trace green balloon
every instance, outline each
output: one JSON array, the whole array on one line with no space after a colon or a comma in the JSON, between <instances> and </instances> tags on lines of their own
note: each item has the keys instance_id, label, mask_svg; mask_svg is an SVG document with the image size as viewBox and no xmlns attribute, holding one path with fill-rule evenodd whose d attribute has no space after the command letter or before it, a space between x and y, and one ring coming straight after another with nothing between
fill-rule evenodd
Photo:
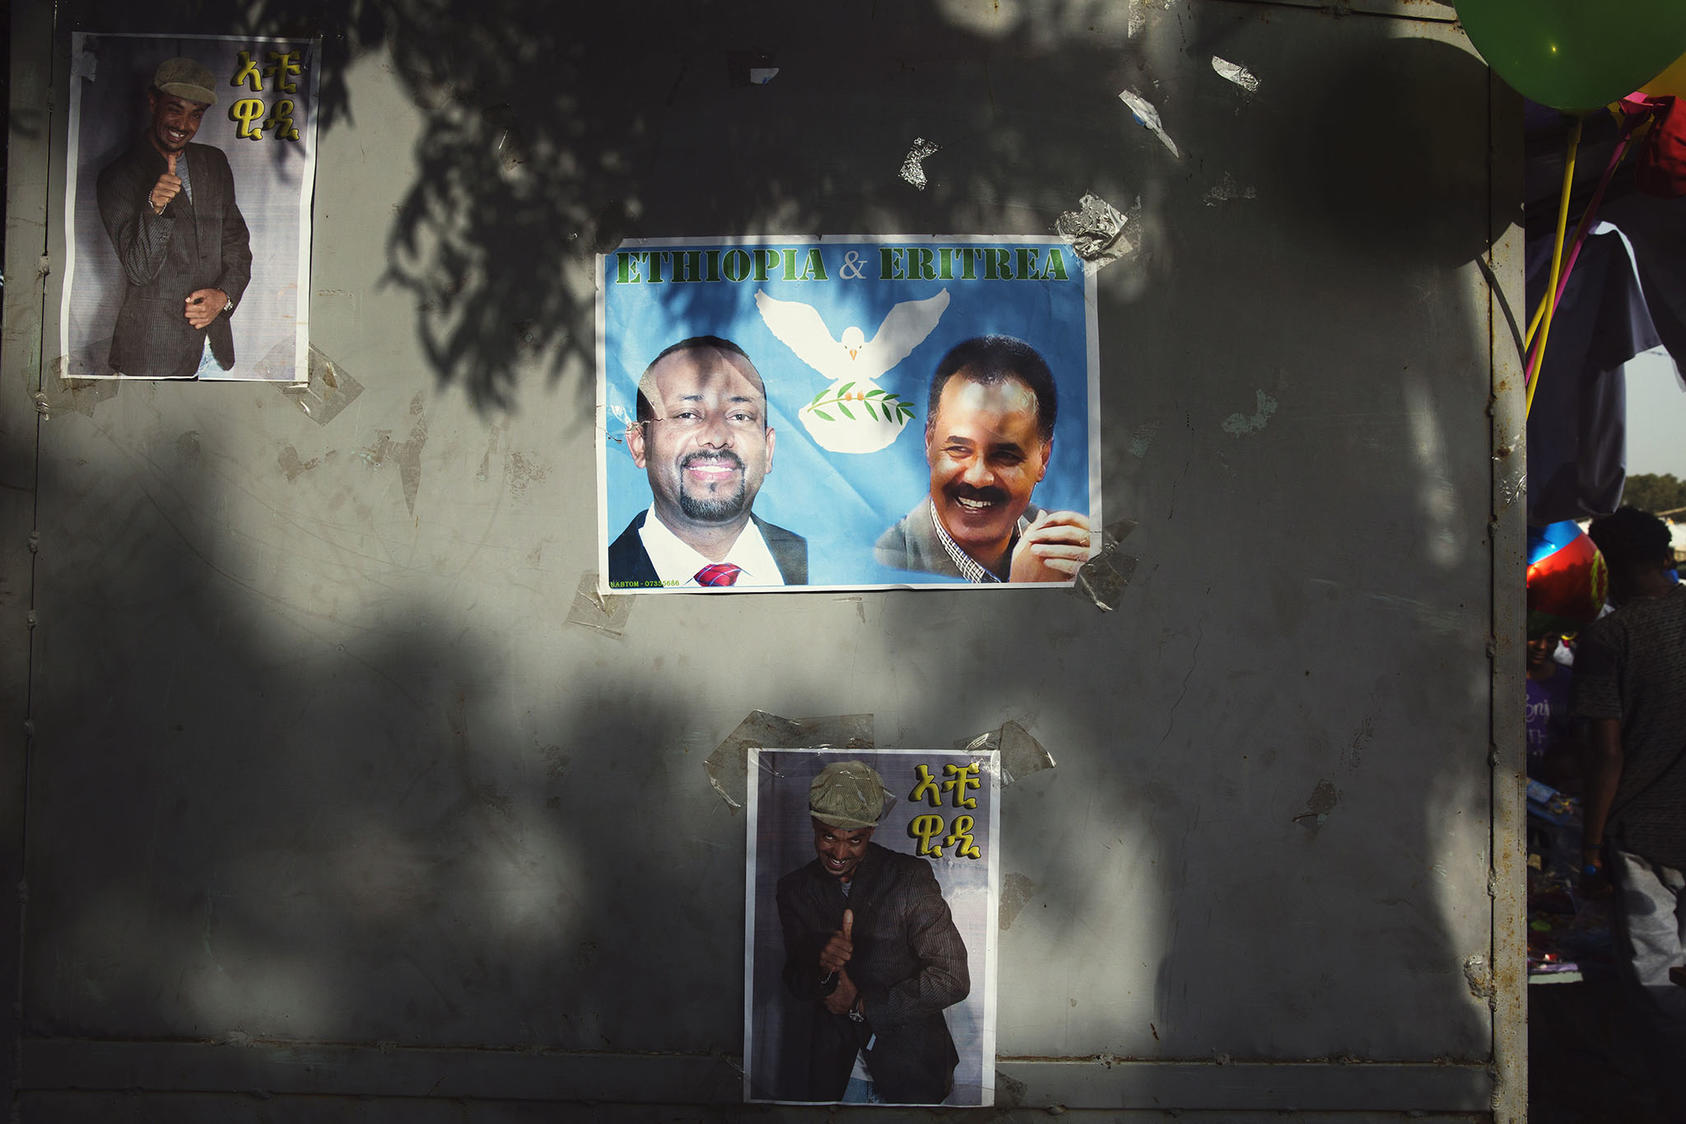
<instances>
[{"instance_id":1,"label":"green balloon","mask_svg":"<svg viewBox=\"0 0 1686 1124\"><path fill-rule=\"evenodd\" d=\"M1565 110L1591 110L1622 98L1662 72L1686 50L1686 0L1624 0L1620 4L1598 0L1457 0L1458 16L1471 41L1494 72L1530 100Z\"/></svg>"}]
</instances>

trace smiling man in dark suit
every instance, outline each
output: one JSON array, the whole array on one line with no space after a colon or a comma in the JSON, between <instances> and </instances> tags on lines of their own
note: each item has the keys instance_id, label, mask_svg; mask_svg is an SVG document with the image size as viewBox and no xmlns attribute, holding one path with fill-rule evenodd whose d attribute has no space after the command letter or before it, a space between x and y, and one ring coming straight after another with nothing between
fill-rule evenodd
<instances>
[{"instance_id":1,"label":"smiling man in dark suit","mask_svg":"<svg viewBox=\"0 0 1686 1124\"><path fill-rule=\"evenodd\" d=\"M150 119L143 136L99 174L96 192L100 214L122 267L125 284L110 354L110 365L121 374L160 378L192 378L217 368L228 370L235 360L230 319L250 279L252 258L247 227L236 203L232 173L226 156L216 147L191 143L209 106L216 102L211 71L190 58L170 58L159 66L147 95Z\"/></svg>"},{"instance_id":2,"label":"smiling man in dark suit","mask_svg":"<svg viewBox=\"0 0 1686 1124\"><path fill-rule=\"evenodd\" d=\"M798 585L807 583L807 546L805 538L754 517L750 508L773 462L775 435L768 423L765 384L745 353L730 340L702 335L678 342L659 354L640 378L636 419L626 436L635 463L647 472L653 498L652 507L638 514L608 549L609 585L611 589Z\"/></svg>"},{"instance_id":3,"label":"smiling man in dark suit","mask_svg":"<svg viewBox=\"0 0 1686 1124\"><path fill-rule=\"evenodd\" d=\"M881 776L862 761L829 764L810 784L809 805L816 858L778 881L776 895L786 954L783 977L788 990L809 1015L808 1053L794 1100L940 1104L952 1090L959 1057L944 1011L965 999L970 990L967 950L928 859L883 848L870 840L890 805Z\"/></svg>"}]
</instances>

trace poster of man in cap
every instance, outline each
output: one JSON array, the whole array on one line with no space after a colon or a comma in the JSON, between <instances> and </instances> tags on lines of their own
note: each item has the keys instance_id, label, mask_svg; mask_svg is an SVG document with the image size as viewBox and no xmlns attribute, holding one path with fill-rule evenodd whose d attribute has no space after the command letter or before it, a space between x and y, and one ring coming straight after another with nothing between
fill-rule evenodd
<instances>
[{"instance_id":1,"label":"poster of man in cap","mask_svg":"<svg viewBox=\"0 0 1686 1124\"><path fill-rule=\"evenodd\" d=\"M998 771L994 753L970 751L751 749L749 763L746 906L745 1099L749 1101L980 1106L994 1103L995 983L998 870Z\"/></svg>"},{"instance_id":2,"label":"poster of man in cap","mask_svg":"<svg viewBox=\"0 0 1686 1124\"><path fill-rule=\"evenodd\" d=\"M60 324L61 375L67 378L298 381L307 376L310 218L314 176L317 42L310 40L77 33L72 37L67 144L65 281Z\"/></svg>"}]
</instances>

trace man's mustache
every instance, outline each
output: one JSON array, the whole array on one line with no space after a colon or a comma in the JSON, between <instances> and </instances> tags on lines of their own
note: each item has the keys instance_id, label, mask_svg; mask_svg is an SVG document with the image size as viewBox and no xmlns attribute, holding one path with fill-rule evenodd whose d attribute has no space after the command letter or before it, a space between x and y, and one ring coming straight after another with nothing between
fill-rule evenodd
<instances>
[{"instance_id":1,"label":"man's mustache","mask_svg":"<svg viewBox=\"0 0 1686 1124\"><path fill-rule=\"evenodd\" d=\"M947 490L952 497L963 498L985 503L997 503L1006 501L1008 497L1005 490L995 487L978 488L963 484L952 484Z\"/></svg>"},{"instance_id":2,"label":"man's mustache","mask_svg":"<svg viewBox=\"0 0 1686 1124\"><path fill-rule=\"evenodd\" d=\"M680 468L689 468L697 464L727 465L740 470L744 468L743 462L736 454L729 451L722 451L715 453L695 452L684 457L680 463Z\"/></svg>"}]
</instances>

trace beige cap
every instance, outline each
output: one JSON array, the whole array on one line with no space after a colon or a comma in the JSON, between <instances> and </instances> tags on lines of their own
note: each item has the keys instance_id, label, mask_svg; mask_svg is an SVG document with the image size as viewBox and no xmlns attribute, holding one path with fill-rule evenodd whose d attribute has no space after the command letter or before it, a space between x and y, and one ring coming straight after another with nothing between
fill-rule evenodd
<instances>
[{"instance_id":1,"label":"beige cap","mask_svg":"<svg viewBox=\"0 0 1686 1124\"><path fill-rule=\"evenodd\" d=\"M813 817L831 826L854 830L876 827L884 811L885 787L878 773L860 760L829 764L811 783L809 809Z\"/></svg>"},{"instance_id":2,"label":"beige cap","mask_svg":"<svg viewBox=\"0 0 1686 1124\"><path fill-rule=\"evenodd\" d=\"M212 88L216 79L210 70L193 59L181 57L164 60L157 69L153 84L158 91L194 102L207 105L216 103L216 95Z\"/></svg>"}]
</instances>

